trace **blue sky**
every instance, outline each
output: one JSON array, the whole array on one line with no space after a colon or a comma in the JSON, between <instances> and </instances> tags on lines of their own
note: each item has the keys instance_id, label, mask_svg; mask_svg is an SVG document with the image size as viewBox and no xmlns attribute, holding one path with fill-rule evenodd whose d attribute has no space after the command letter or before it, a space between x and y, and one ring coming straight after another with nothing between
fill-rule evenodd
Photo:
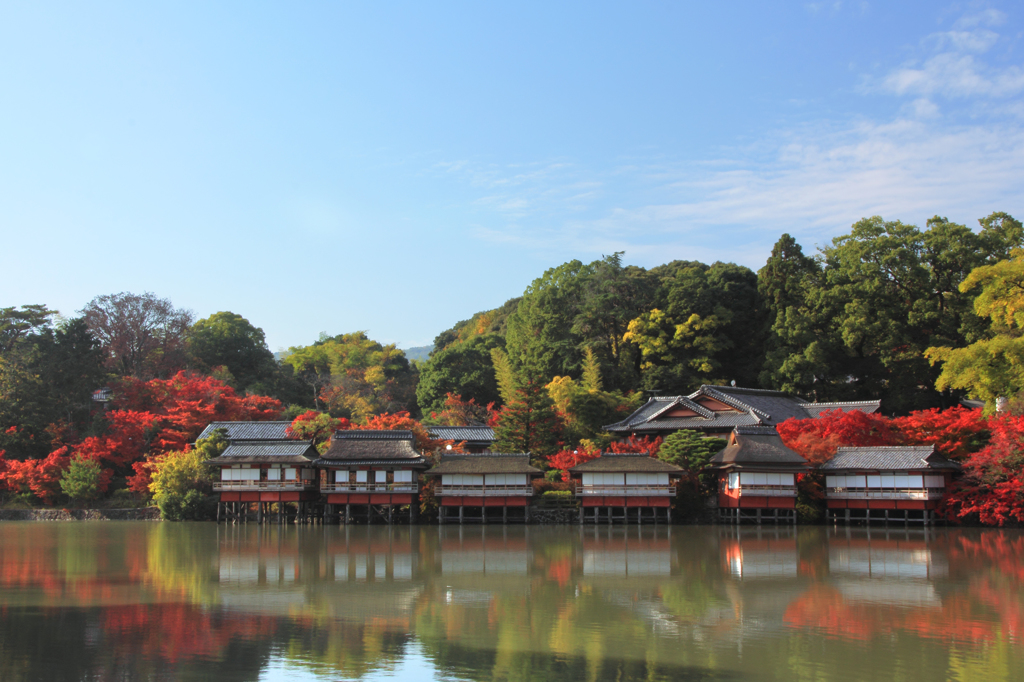
<instances>
[{"instance_id":1,"label":"blue sky","mask_svg":"<svg viewBox=\"0 0 1024 682\"><path fill-rule=\"evenodd\" d=\"M310 343L320 334L366 330L373 338L405 347L428 344L440 330L517 295L548 267L623 250L627 262L650 267L675 259L724 260L759 269L781 232L791 232L810 252L863 217L876 214L920 225L935 213L970 225L996 209L1024 218L1024 9L1016 3L855 2L741 3L532 3L513 3L9 2L0 6L0 307L42 302L69 315L100 293L151 291L203 316L230 309L264 329L271 349Z\"/></svg>"}]
</instances>

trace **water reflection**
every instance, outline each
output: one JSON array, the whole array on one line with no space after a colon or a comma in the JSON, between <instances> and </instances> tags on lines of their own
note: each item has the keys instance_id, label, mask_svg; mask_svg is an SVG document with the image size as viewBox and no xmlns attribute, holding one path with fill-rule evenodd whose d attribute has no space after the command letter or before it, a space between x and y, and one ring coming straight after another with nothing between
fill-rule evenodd
<instances>
[{"instance_id":1,"label":"water reflection","mask_svg":"<svg viewBox=\"0 0 1024 682\"><path fill-rule=\"evenodd\" d=\"M0 528L0 680L169 679L222 677L246 681L302 671L313 678L361 678L373 673L480 680L565 679L833 679L901 676L906 679L1018 678L1024 676L1024 657L1019 640L1024 621L1024 543L1019 532L982 530L686 527L322 527L232 526L126 523L61 525L5 523Z\"/></svg>"}]
</instances>

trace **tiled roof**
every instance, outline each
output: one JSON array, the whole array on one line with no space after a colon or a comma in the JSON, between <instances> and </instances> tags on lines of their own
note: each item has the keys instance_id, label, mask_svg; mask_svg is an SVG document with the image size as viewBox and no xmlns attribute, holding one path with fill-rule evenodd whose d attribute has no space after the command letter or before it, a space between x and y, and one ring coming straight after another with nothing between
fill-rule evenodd
<instances>
[{"instance_id":1,"label":"tiled roof","mask_svg":"<svg viewBox=\"0 0 1024 682\"><path fill-rule=\"evenodd\" d=\"M886 470L959 469L959 465L949 460L934 450L934 446L874 446L870 447L840 447L834 457L829 461L821 465L820 469L825 471L846 470Z\"/></svg>"},{"instance_id":2,"label":"tiled roof","mask_svg":"<svg viewBox=\"0 0 1024 682\"><path fill-rule=\"evenodd\" d=\"M231 443L220 456L206 462L219 465L226 465L242 463L281 463L310 464L317 456L317 452L310 441L290 440L283 441L277 440L258 441L248 440Z\"/></svg>"},{"instance_id":3,"label":"tiled roof","mask_svg":"<svg viewBox=\"0 0 1024 682\"><path fill-rule=\"evenodd\" d=\"M683 470L679 467L652 457L644 453L603 453L600 457L580 464L568 469L573 473L678 473Z\"/></svg>"},{"instance_id":4,"label":"tiled roof","mask_svg":"<svg viewBox=\"0 0 1024 682\"><path fill-rule=\"evenodd\" d=\"M444 455L439 464L428 471L426 475L458 474L512 473L537 475L542 474L541 470L529 465L529 453L486 453Z\"/></svg>"},{"instance_id":5,"label":"tiled roof","mask_svg":"<svg viewBox=\"0 0 1024 682\"><path fill-rule=\"evenodd\" d=\"M285 430L291 425L290 421L236 421L232 422L214 422L208 425L199 436L199 440L210 436L214 430L221 428L226 429L228 440L287 440Z\"/></svg>"},{"instance_id":6,"label":"tiled roof","mask_svg":"<svg viewBox=\"0 0 1024 682\"><path fill-rule=\"evenodd\" d=\"M809 466L806 460L796 452L785 446L774 427L768 426L739 426L734 429L729 445L721 450L710 460L710 464L724 467L735 465L740 467L747 466L767 465L804 468Z\"/></svg>"},{"instance_id":7,"label":"tiled roof","mask_svg":"<svg viewBox=\"0 0 1024 682\"><path fill-rule=\"evenodd\" d=\"M410 431L384 430L344 430L335 432L328 449L317 462L324 465L339 464L399 463L417 464L426 466L427 462L415 449L414 434Z\"/></svg>"},{"instance_id":8,"label":"tiled roof","mask_svg":"<svg viewBox=\"0 0 1024 682\"><path fill-rule=\"evenodd\" d=\"M872 413L879 409L880 401L866 401L831 403L810 403L785 393L777 391L726 386L704 385L690 396L654 397L624 420L604 427L608 431L621 433L671 431L683 429L710 430L720 431L739 426L774 425L791 418L803 419L820 417L827 410L860 411ZM700 397L712 398L733 407L737 412L713 412L695 402ZM695 411L699 416L658 418L673 407L683 407Z\"/></svg>"},{"instance_id":9,"label":"tiled roof","mask_svg":"<svg viewBox=\"0 0 1024 682\"><path fill-rule=\"evenodd\" d=\"M472 426L429 426L428 431L432 439L474 442L485 442L490 443L495 440L495 435L493 429L488 426Z\"/></svg>"}]
</instances>

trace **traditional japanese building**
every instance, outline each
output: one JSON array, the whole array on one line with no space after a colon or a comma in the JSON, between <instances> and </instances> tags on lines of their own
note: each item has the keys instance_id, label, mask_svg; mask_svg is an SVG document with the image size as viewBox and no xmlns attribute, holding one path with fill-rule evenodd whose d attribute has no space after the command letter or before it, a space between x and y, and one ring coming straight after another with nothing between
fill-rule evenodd
<instances>
[{"instance_id":1,"label":"traditional japanese building","mask_svg":"<svg viewBox=\"0 0 1024 682\"><path fill-rule=\"evenodd\" d=\"M611 523L616 520L627 522L634 520L638 523L662 520L671 522L671 503L676 494L676 484L683 470L676 466L651 457L644 453L603 453L600 457L572 467L569 471L575 484L575 492L580 501L579 520L581 524L586 520Z\"/></svg>"},{"instance_id":2,"label":"traditional japanese building","mask_svg":"<svg viewBox=\"0 0 1024 682\"><path fill-rule=\"evenodd\" d=\"M369 522L377 518L392 522L396 508L408 506L410 523L416 521L419 498L419 473L429 467L429 463L415 448L415 440L412 431L382 430L338 430L332 437L329 448L315 464L323 470L319 489L326 503L325 519L340 511L345 523L353 522L353 513Z\"/></svg>"},{"instance_id":3,"label":"traditional japanese building","mask_svg":"<svg viewBox=\"0 0 1024 682\"><path fill-rule=\"evenodd\" d=\"M834 522L873 521L932 524L935 511L959 466L935 451L934 446L840 447L833 459L820 466L820 470L825 476L825 492L829 519Z\"/></svg>"},{"instance_id":4,"label":"traditional japanese building","mask_svg":"<svg viewBox=\"0 0 1024 682\"><path fill-rule=\"evenodd\" d=\"M608 431L625 436L665 436L683 429L697 430L705 435L727 438L735 426L773 426L790 418L804 419L820 417L824 412L832 410L874 412L880 408L880 401L811 403L782 392L726 386L703 385L690 396L654 397L624 420L604 427Z\"/></svg>"},{"instance_id":5,"label":"traditional japanese building","mask_svg":"<svg viewBox=\"0 0 1024 682\"><path fill-rule=\"evenodd\" d=\"M718 503L720 518L733 523L750 520L760 523L765 520L796 522L796 476L811 468L804 458L784 444L773 426L736 426L730 434L727 445L710 460L709 467L718 471Z\"/></svg>"},{"instance_id":6,"label":"traditional japanese building","mask_svg":"<svg viewBox=\"0 0 1024 682\"><path fill-rule=\"evenodd\" d=\"M489 451L495 440L495 434L491 427L483 425L467 425L463 426L427 426L431 438L437 440L447 440L463 444L463 449L472 453Z\"/></svg>"},{"instance_id":7,"label":"traditional japanese building","mask_svg":"<svg viewBox=\"0 0 1024 682\"><path fill-rule=\"evenodd\" d=\"M426 475L440 478L434 489L434 495L439 499L439 522L443 524L452 517L460 523L469 520L487 523L489 516L502 522L508 522L511 508L514 517L529 522L529 503L534 493L531 479L541 475L541 470L529 465L529 453L483 453L454 454L445 455L439 464L428 471Z\"/></svg>"},{"instance_id":8,"label":"traditional japanese building","mask_svg":"<svg viewBox=\"0 0 1024 682\"><path fill-rule=\"evenodd\" d=\"M245 519L253 503L257 509L257 520L262 521L267 515L271 504L276 504L277 519L280 523L288 513L286 505L295 503L297 520L306 520L310 517L313 504L319 499L317 471L313 464L318 455L310 441L290 440L261 440L237 439L232 441L220 456L206 462L219 469L212 488L219 494L217 519Z\"/></svg>"}]
</instances>

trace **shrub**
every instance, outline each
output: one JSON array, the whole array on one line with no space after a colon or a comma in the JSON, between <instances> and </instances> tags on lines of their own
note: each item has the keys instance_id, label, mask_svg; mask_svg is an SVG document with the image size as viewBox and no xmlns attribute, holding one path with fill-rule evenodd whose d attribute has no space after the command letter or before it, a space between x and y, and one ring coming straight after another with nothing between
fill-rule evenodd
<instances>
[{"instance_id":1,"label":"shrub","mask_svg":"<svg viewBox=\"0 0 1024 682\"><path fill-rule=\"evenodd\" d=\"M75 456L60 478L60 487L64 494L73 500L80 503L92 500L98 496L100 479L102 473L100 464L96 461Z\"/></svg>"}]
</instances>

